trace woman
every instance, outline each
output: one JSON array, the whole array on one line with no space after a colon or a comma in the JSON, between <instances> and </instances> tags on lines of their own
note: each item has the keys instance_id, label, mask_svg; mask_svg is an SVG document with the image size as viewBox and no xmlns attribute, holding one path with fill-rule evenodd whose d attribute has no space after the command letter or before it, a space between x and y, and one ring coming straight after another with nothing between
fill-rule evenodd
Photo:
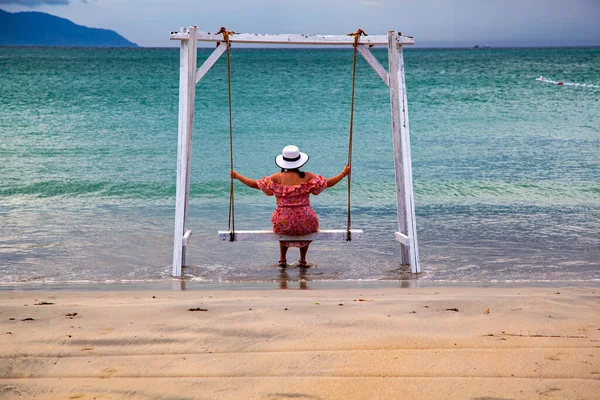
<instances>
[{"instance_id":1,"label":"woman","mask_svg":"<svg viewBox=\"0 0 600 400\"><path fill-rule=\"evenodd\" d=\"M341 173L330 178L325 177L308 172L303 172L299 170L309 159L308 155L299 151L298 147L291 145L284 147L281 155L276 156L275 164L281 168L281 172L256 180L246 177L232 170L230 174L231 178L235 179L252 188L260 189L268 196L276 195L277 207L271 217L274 233L292 236L298 236L316 232L319 227L318 217L311 206L309 198L310 194L318 195L326 188L334 186L350 173L350 166L346 165ZM300 253L299 267L307 267L306 255L311 241L280 241L280 255L279 266L284 268L287 264L286 256L288 247L299 247Z\"/></svg>"}]
</instances>

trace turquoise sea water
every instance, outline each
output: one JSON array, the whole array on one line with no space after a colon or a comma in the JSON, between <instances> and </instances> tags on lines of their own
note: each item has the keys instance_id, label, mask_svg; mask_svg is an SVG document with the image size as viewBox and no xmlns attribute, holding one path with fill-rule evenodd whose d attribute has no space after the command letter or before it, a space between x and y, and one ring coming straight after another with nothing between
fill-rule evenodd
<instances>
[{"instance_id":1,"label":"turquoise sea water","mask_svg":"<svg viewBox=\"0 0 600 400\"><path fill-rule=\"evenodd\" d=\"M465 282L600 281L600 89L556 86L534 80L541 75L559 81L600 85L600 48L558 48L554 49L408 49L405 54L418 235L422 267L421 281ZM106 49L0 48L0 285L47 282L153 281L170 279L176 167L179 49ZM338 173L346 162L349 118L352 57L350 50L314 49L234 49L232 56L235 169L254 178L276 172L273 159L286 144L295 144L312 157L305 169L328 176ZM353 227L365 230L363 242L314 242L308 260L316 265L303 276L293 267L286 273L290 280L372 280L407 279L406 268L399 266L399 245L392 239L396 226L389 90L363 60L358 61L352 188ZM188 248L187 278L200 281L279 281L277 243L219 243L215 231L227 228L229 171L226 62L224 56L197 86L191 186L190 226L194 233ZM237 184L236 189L236 229L267 229L275 200ZM311 199L324 228L346 228L346 182ZM385 66L386 52L372 50ZM206 58L211 50L201 48L198 59Z\"/></svg>"}]
</instances>

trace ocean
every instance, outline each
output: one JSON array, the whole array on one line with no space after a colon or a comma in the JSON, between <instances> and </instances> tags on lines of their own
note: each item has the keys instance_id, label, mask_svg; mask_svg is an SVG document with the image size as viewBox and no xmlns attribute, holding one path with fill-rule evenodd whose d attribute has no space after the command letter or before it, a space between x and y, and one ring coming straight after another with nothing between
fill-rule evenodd
<instances>
[{"instance_id":1,"label":"ocean","mask_svg":"<svg viewBox=\"0 0 600 400\"><path fill-rule=\"evenodd\" d=\"M522 48L518 49L406 49L405 59L418 239L423 273L413 276L400 262L399 245L392 234L397 230L389 97L388 88L360 56L357 69L352 182L352 227L365 230L361 242L313 242L307 258L314 266L307 271L292 267L283 273L277 268L278 244L273 242L219 242L216 231L227 229L229 190L229 131L226 60L224 56L198 85L196 95L189 222L193 235L188 246L184 280L202 283L277 282L281 281L332 282L410 281L428 283L600 283L600 89L596 87L556 85L535 80L541 75L554 81L600 85L600 48ZM4 48L0 48L0 288L39 284L97 284L121 282L163 282L171 280L177 148L179 49ZM347 160L352 64L352 49L261 49L232 48L232 87L235 170L254 179L277 172L273 159L286 144L294 144L311 156L305 170L329 176L339 173ZM275 199L235 182L235 229L268 229ZM324 229L346 228L347 182L343 182L311 200ZM387 52L373 48L374 55L386 66ZM210 54L211 49L199 49L199 63ZM291 249L287 260L294 262L298 250Z\"/></svg>"}]
</instances>

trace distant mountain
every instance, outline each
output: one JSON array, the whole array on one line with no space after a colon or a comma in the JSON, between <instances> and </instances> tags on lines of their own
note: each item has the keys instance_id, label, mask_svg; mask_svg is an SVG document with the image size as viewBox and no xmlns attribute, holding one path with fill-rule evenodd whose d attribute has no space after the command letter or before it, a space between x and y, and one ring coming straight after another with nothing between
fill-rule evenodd
<instances>
[{"instance_id":1,"label":"distant mountain","mask_svg":"<svg viewBox=\"0 0 600 400\"><path fill-rule=\"evenodd\" d=\"M66 19L40 12L25 12L9 13L0 9L0 45L29 46L70 46L93 47L139 47L134 43L129 41L114 31L105 29L90 28L76 24Z\"/></svg>"}]
</instances>

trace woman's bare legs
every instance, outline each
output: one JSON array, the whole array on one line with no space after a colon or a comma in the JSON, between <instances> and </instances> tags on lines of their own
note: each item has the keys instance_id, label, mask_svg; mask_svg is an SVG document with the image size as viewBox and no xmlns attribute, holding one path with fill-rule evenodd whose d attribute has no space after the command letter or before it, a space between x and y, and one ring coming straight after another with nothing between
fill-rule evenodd
<instances>
[{"instance_id":1,"label":"woman's bare legs","mask_svg":"<svg viewBox=\"0 0 600 400\"><path fill-rule=\"evenodd\" d=\"M283 244L283 240L279 242L280 253L279 266L284 268L286 265L288 247ZM306 256L307 254L310 243L309 240L305 246L299 248L300 254L300 267L304 267L307 266Z\"/></svg>"},{"instance_id":2,"label":"woman's bare legs","mask_svg":"<svg viewBox=\"0 0 600 400\"><path fill-rule=\"evenodd\" d=\"M299 248L300 254L300 266L306 266L307 264L306 257L310 243L303 247L301 247Z\"/></svg>"},{"instance_id":3,"label":"woman's bare legs","mask_svg":"<svg viewBox=\"0 0 600 400\"><path fill-rule=\"evenodd\" d=\"M288 247L284 245L282 241L279 242L280 253L279 266L281 267L285 267L286 265L286 258Z\"/></svg>"}]
</instances>

